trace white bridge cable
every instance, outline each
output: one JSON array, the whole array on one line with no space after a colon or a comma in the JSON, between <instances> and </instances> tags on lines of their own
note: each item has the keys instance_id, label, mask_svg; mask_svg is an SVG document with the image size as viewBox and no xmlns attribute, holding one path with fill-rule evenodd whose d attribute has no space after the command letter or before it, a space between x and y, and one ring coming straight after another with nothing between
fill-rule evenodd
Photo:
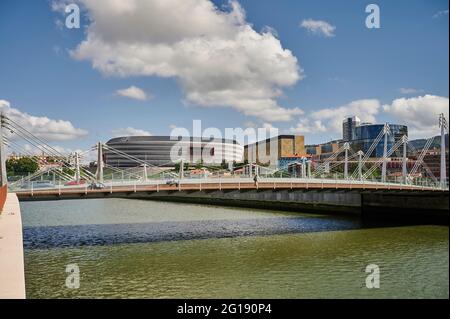
<instances>
[{"instance_id":1,"label":"white bridge cable","mask_svg":"<svg viewBox=\"0 0 450 319\"><path fill-rule=\"evenodd\" d=\"M108 168L117 173L119 173L128 174L129 176L133 175L138 178L137 179L141 180L142 178L142 176L134 173L128 172L125 171L113 166L106 164L104 164L104 168ZM113 174L105 174L105 176L111 175Z\"/></svg>"},{"instance_id":2,"label":"white bridge cable","mask_svg":"<svg viewBox=\"0 0 450 319\"><path fill-rule=\"evenodd\" d=\"M343 145L328 158L327 159L322 162L324 163L319 164L316 168L312 173L313 177L314 176L318 174L322 174L326 169L326 166L330 164L329 163L335 160L339 155L341 153L345 150L345 145Z\"/></svg>"},{"instance_id":3,"label":"white bridge cable","mask_svg":"<svg viewBox=\"0 0 450 319\"><path fill-rule=\"evenodd\" d=\"M419 166L424 164L423 160L430 147L434 140L434 137L432 137L428 139L423 148L421 153L417 159L411 171L408 175L409 178L413 178L411 177L416 174L419 167Z\"/></svg>"},{"instance_id":4,"label":"white bridge cable","mask_svg":"<svg viewBox=\"0 0 450 319\"><path fill-rule=\"evenodd\" d=\"M421 164L423 168L424 168L426 172L431 178L435 183L437 183L439 182L437 178L433 173L427 164L423 161ZM414 152L417 152L417 150L413 145L409 144L408 143L408 147Z\"/></svg>"},{"instance_id":5,"label":"white bridge cable","mask_svg":"<svg viewBox=\"0 0 450 319\"><path fill-rule=\"evenodd\" d=\"M385 129L383 128L373 142L367 151L364 155L361 161L362 168L363 167L365 167L365 165L376 147L379 143L383 137L385 133ZM359 168L355 169L350 177L350 179L357 179L359 173L358 169ZM363 174L363 178L365 178L364 176Z\"/></svg>"},{"instance_id":6,"label":"white bridge cable","mask_svg":"<svg viewBox=\"0 0 450 319\"><path fill-rule=\"evenodd\" d=\"M369 176L383 163L384 159L382 158L378 159L371 168L363 174L363 178L365 179ZM387 151L386 157L390 157L403 143L403 140L399 139L391 148L388 152Z\"/></svg>"},{"instance_id":7,"label":"white bridge cable","mask_svg":"<svg viewBox=\"0 0 450 319\"><path fill-rule=\"evenodd\" d=\"M105 149L130 160L134 161L134 162L149 166L150 167L158 167L158 166L151 164L148 163L148 161L142 160L135 157L124 152L118 150L105 144L103 144L103 146Z\"/></svg>"},{"instance_id":8,"label":"white bridge cable","mask_svg":"<svg viewBox=\"0 0 450 319\"><path fill-rule=\"evenodd\" d=\"M58 151L43 140L30 132L9 118L5 117L5 122L7 125L6 127L38 149L56 158L58 162L70 169L75 169L63 160L57 158L66 158L66 156ZM84 173L84 175L89 175L92 179L93 174L87 170L80 166L80 173Z\"/></svg>"},{"instance_id":9,"label":"white bridge cable","mask_svg":"<svg viewBox=\"0 0 450 319\"><path fill-rule=\"evenodd\" d=\"M22 183L25 181L30 181L35 178L41 176L39 175L44 174L54 170L58 176L63 177L64 180L71 180L72 178L71 176L61 171L57 171L61 168L59 167L47 167L44 169L42 169L32 174L27 176L20 180L11 183L10 186L15 187L19 182ZM40 164L39 157L27 150L25 150L22 146L15 142L9 139L8 143L8 147L12 149L13 149L19 153L23 153L29 156L30 160L34 161L35 163Z\"/></svg>"}]
</instances>

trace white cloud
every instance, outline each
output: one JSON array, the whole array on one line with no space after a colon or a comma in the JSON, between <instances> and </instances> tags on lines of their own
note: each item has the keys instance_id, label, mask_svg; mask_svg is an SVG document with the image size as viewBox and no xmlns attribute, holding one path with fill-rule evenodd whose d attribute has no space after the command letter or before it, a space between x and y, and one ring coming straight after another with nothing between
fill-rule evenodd
<instances>
[{"instance_id":1,"label":"white cloud","mask_svg":"<svg viewBox=\"0 0 450 319\"><path fill-rule=\"evenodd\" d=\"M433 18L438 18L442 16L447 16L449 15L449 11L448 9L446 10L439 11L433 15Z\"/></svg>"},{"instance_id":2,"label":"white cloud","mask_svg":"<svg viewBox=\"0 0 450 319\"><path fill-rule=\"evenodd\" d=\"M130 136L149 136L153 135L149 132L141 129L137 129L132 127L127 127L125 128L121 128L113 130L112 133L115 136L113 137Z\"/></svg>"},{"instance_id":3,"label":"white cloud","mask_svg":"<svg viewBox=\"0 0 450 319\"><path fill-rule=\"evenodd\" d=\"M288 131L292 134L296 134L301 135L307 133L317 133L326 132L327 130L326 128L320 120L313 120L306 118L304 118L299 120L299 121L295 127L291 127Z\"/></svg>"},{"instance_id":4,"label":"white cloud","mask_svg":"<svg viewBox=\"0 0 450 319\"><path fill-rule=\"evenodd\" d=\"M423 91L422 89L408 88L400 88L399 91L401 94L416 94Z\"/></svg>"},{"instance_id":5,"label":"white cloud","mask_svg":"<svg viewBox=\"0 0 450 319\"><path fill-rule=\"evenodd\" d=\"M443 97L432 95L425 95L411 98L400 98L395 100L389 105L383 105L383 110L395 119L400 123L404 123L408 125L409 133L410 138L419 138L435 136L439 134L438 119L440 113L444 113L447 120L449 116L449 101L448 97Z\"/></svg>"},{"instance_id":6,"label":"white cloud","mask_svg":"<svg viewBox=\"0 0 450 319\"><path fill-rule=\"evenodd\" d=\"M147 0L119 1L79 0L87 12L91 22L87 29L87 37L70 53L75 59L91 61L93 67L106 75L126 77L131 76L146 76L173 77L178 79L185 93L185 102L206 107L231 107L243 114L256 117L265 121L289 121L296 115L303 114L299 108L286 108L279 105L276 99L282 95L282 89L293 85L302 78L302 71L296 58L290 50L283 48L271 29L266 28L259 34L245 20L245 13L237 1L231 0L228 11L221 11L211 1L201 0Z\"/></svg>"},{"instance_id":7,"label":"white cloud","mask_svg":"<svg viewBox=\"0 0 450 319\"><path fill-rule=\"evenodd\" d=\"M333 37L335 36L334 32L336 28L336 27L325 21L321 20L305 19L307 20L303 20L300 24L300 27L307 29L310 33L327 37Z\"/></svg>"},{"instance_id":8,"label":"white cloud","mask_svg":"<svg viewBox=\"0 0 450 319\"><path fill-rule=\"evenodd\" d=\"M340 134L342 133L342 122L346 117L355 115L359 117L362 122L376 122L376 116L379 112L381 104L377 99L364 99L360 100L356 100L344 105L330 108L326 108L311 112L304 117L300 118L296 126L288 129L288 132L294 134L302 134L309 133L313 134L326 132Z\"/></svg>"},{"instance_id":9,"label":"white cloud","mask_svg":"<svg viewBox=\"0 0 450 319\"><path fill-rule=\"evenodd\" d=\"M58 141L71 140L83 137L87 135L87 131L79 128L75 128L71 122L62 120L54 120L44 116L40 117L28 114L10 106L10 102L5 100L0 100L0 111L4 113L9 118L28 130L35 135L48 141Z\"/></svg>"},{"instance_id":10,"label":"white cloud","mask_svg":"<svg viewBox=\"0 0 450 319\"><path fill-rule=\"evenodd\" d=\"M144 101L152 97L148 96L146 92L145 92L141 89L135 86L130 86L129 88L117 90L115 94L124 97L126 97L137 100Z\"/></svg>"}]
</instances>

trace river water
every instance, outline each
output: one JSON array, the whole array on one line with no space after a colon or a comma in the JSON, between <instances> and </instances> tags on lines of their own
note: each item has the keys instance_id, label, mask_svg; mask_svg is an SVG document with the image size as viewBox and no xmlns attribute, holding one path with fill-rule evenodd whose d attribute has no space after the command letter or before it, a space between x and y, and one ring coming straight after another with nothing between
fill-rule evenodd
<instances>
[{"instance_id":1,"label":"river water","mask_svg":"<svg viewBox=\"0 0 450 319\"><path fill-rule=\"evenodd\" d=\"M338 217L331 215L316 215L139 200L115 199L82 200L21 203L24 232L26 290L27 298L439 298L449 298L449 230L447 226L424 225L395 227L365 226L358 219ZM79 270L79 289L66 287L66 265L76 265ZM368 289L366 285L367 265L377 265L379 269L379 288Z\"/></svg>"}]
</instances>

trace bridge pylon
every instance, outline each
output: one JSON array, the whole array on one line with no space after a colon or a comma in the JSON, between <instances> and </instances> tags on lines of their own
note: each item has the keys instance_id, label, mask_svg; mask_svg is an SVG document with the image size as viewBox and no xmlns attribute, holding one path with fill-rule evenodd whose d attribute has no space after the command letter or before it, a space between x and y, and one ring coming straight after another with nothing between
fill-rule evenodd
<instances>
[{"instance_id":1,"label":"bridge pylon","mask_svg":"<svg viewBox=\"0 0 450 319\"><path fill-rule=\"evenodd\" d=\"M362 158L364 154L364 152L360 150L357 152L358 158L358 179L361 181L363 179L362 170Z\"/></svg>"},{"instance_id":2,"label":"bridge pylon","mask_svg":"<svg viewBox=\"0 0 450 319\"><path fill-rule=\"evenodd\" d=\"M407 154L407 147L408 139L406 135L403 135L402 139L403 147L402 167L402 181L405 185L407 182L407 159L408 161Z\"/></svg>"},{"instance_id":3,"label":"bridge pylon","mask_svg":"<svg viewBox=\"0 0 450 319\"><path fill-rule=\"evenodd\" d=\"M345 158L344 159L344 179L348 179L348 152L350 148L350 145L347 141L344 145Z\"/></svg>"},{"instance_id":4,"label":"bridge pylon","mask_svg":"<svg viewBox=\"0 0 450 319\"><path fill-rule=\"evenodd\" d=\"M382 174L381 179L383 183L386 182L387 168L387 157L388 159L387 152L388 152L387 147L388 139L387 141L388 136L390 133L390 128L388 123L385 123L383 130L384 136L383 155L382 170Z\"/></svg>"},{"instance_id":5,"label":"bridge pylon","mask_svg":"<svg viewBox=\"0 0 450 319\"><path fill-rule=\"evenodd\" d=\"M4 131L3 133L4 127L4 119L5 117L2 111L0 114L0 186L3 186L7 184L7 180L6 159L6 155L4 145Z\"/></svg>"},{"instance_id":6,"label":"bridge pylon","mask_svg":"<svg viewBox=\"0 0 450 319\"><path fill-rule=\"evenodd\" d=\"M98 142L97 147L97 169L96 176L97 182L102 183L103 183L104 178L103 177L103 169L104 165L103 160L103 144L100 142Z\"/></svg>"},{"instance_id":7,"label":"bridge pylon","mask_svg":"<svg viewBox=\"0 0 450 319\"><path fill-rule=\"evenodd\" d=\"M445 143L445 133L446 129L448 132L448 124L443 113L441 113L439 119L439 123L441 130L441 137L440 148L441 152L440 157L440 187L444 190L447 186L446 165Z\"/></svg>"}]
</instances>

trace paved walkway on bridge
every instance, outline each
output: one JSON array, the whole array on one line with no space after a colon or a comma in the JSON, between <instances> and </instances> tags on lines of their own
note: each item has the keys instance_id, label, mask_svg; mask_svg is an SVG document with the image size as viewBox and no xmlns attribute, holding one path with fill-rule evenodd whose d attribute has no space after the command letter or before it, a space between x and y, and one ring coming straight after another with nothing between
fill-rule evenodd
<instances>
[{"instance_id":1,"label":"paved walkway on bridge","mask_svg":"<svg viewBox=\"0 0 450 319\"><path fill-rule=\"evenodd\" d=\"M3 211L0 215L0 299L25 299L25 286L24 263L22 232L22 225L20 208L17 196L13 193L8 193L5 205Z\"/></svg>"}]
</instances>

